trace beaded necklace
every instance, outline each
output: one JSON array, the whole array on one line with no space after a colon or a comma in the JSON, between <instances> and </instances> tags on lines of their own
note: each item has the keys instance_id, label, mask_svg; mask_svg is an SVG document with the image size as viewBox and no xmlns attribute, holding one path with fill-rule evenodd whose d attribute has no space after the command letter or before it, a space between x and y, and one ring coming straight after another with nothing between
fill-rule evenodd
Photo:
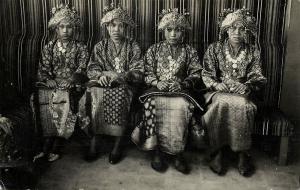
<instances>
[{"instance_id":1,"label":"beaded necklace","mask_svg":"<svg viewBox=\"0 0 300 190\"><path fill-rule=\"evenodd\" d=\"M170 54L167 58L171 64L174 64L176 60L175 59L175 55L176 57L179 47L178 45L175 49L175 51L173 54L172 48L170 44L167 44L167 48L168 48Z\"/></svg>"},{"instance_id":2,"label":"beaded necklace","mask_svg":"<svg viewBox=\"0 0 300 190\"><path fill-rule=\"evenodd\" d=\"M122 72L121 67L121 60L120 55L122 50L125 43L126 42L123 42L119 49L117 49L115 44L116 43L112 42L113 43L113 47L114 47L116 53L116 57L114 59L115 64L115 68L118 73L121 73Z\"/></svg>"},{"instance_id":3,"label":"beaded necklace","mask_svg":"<svg viewBox=\"0 0 300 190\"><path fill-rule=\"evenodd\" d=\"M183 55L184 51L183 51L184 49L178 45L175 49L175 52L173 53L171 45L168 43L166 43L167 47L168 50L170 54L167 58L167 59L169 63L164 66L163 78L166 78L164 79L169 80L173 78L175 73L179 66L179 60ZM179 54L176 59L175 56L178 54ZM180 55L179 53L180 50Z\"/></svg>"},{"instance_id":4,"label":"beaded necklace","mask_svg":"<svg viewBox=\"0 0 300 190\"><path fill-rule=\"evenodd\" d=\"M239 63L243 62L245 60L246 54L246 50L242 50L239 52L237 57L235 58L232 57L230 53L229 47L229 43L225 48L225 58L227 63L231 66L232 70L232 74L235 78L237 75L237 70Z\"/></svg>"},{"instance_id":5,"label":"beaded necklace","mask_svg":"<svg viewBox=\"0 0 300 190\"><path fill-rule=\"evenodd\" d=\"M57 42L58 49L61 53L65 53L67 49L68 45L69 47L70 42L66 43L66 45L65 45L60 41Z\"/></svg>"}]
</instances>

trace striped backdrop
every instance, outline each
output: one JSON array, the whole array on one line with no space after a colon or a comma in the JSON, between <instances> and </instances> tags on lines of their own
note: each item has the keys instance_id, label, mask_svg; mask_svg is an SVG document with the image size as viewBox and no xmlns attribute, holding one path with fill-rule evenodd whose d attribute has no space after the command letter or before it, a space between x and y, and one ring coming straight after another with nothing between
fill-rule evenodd
<instances>
[{"instance_id":1,"label":"striped backdrop","mask_svg":"<svg viewBox=\"0 0 300 190\"><path fill-rule=\"evenodd\" d=\"M217 35L218 29L216 23L219 12L225 8L240 8L244 6L252 10L254 15L257 19L259 30L258 34L263 60L263 66L264 72L268 79L268 84L264 94L264 102L268 105L278 106L280 96L286 43L285 38L285 21L287 17L287 0L114 0L115 4L120 3L123 7L127 9L136 22L138 26L127 34L138 41L144 51L152 44L161 39L161 34L157 32L158 14L162 9L178 7L180 10L185 9L190 12L190 22L193 28L187 36L187 41L198 50L200 58L202 58L205 50L209 44L217 39ZM49 19L51 8L62 3L68 3L79 11L83 22L83 26L79 38L85 42L88 46L91 49L96 42L106 35L104 30L100 26L100 20L102 16L103 7L113 0L0 0L1 25L0 30L1 50L0 54L1 84L8 80L16 84L18 88L24 95L28 95L31 90L31 84L35 80L38 63L40 56L41 49L48 40L51 35L47 29L47 23Z\"/></svg>"}]
</instances>

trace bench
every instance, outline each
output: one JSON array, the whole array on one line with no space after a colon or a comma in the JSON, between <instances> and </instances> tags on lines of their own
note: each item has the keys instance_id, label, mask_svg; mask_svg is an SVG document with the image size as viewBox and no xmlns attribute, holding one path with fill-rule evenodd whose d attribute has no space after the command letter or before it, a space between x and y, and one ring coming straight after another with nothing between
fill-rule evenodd
<instances>
[{"instance_id":1,"label":"bench","mask_svg":"<svg viewBox=\"0 0 300 190\"><path fill-rule=\"evenodd\" d=\"M294 127L290 121L288 119L282 112L282 111L277 108L263 108L257 113L257 117L256 122L254 128L253 134L264 136L270 136L274 137L279 138L280 142L279 145L278 164L281 165L286 165L288 160L289 144L289 139L293 134Z\"/></svg>"}]
</instances>

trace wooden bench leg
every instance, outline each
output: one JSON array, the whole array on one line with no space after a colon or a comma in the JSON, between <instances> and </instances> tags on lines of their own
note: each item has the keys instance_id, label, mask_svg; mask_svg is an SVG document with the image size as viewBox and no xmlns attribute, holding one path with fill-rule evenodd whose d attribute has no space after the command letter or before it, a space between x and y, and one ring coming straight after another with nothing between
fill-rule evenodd
<instances>
[{"instance_id":1,"label":"wooden bench leg","mask_svg":"<svg viewBox=\"0 0 300 190\"><path fill-rule=\"evenodd\" d=\"M280 138L280 146L279 157L278 164L281 165L286 165L287 163L288 148L289 138L288 136L284 136Z\"/></svg>"}]
</instances>

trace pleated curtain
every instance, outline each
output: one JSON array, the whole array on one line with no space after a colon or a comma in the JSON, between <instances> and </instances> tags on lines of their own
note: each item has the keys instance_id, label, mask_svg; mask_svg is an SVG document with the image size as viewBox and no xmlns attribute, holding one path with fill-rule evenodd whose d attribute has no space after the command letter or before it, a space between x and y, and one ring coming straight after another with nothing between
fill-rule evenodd
<instances>
[{"instance_id":1,"label":"pleated curtain","mask_svg":"<svg viewBox=\"0 0 300 190\"><path fill-rule=\"evenodd\" d=\"M230 8L235 9L245 7L251 10L256 18L258 27L258 45L262 53L262 58L264 74L267 76L268 82L263 94L263 99L266 104L272 106L278 106L280 96L286 44L285 31L285 24L287 16L287 6L288 0L0 0L0 14L1 18L0 37L0 53L1 85L9 81L15 84L22 93L27 96L31 93L33 83L36 79L36 74L42 46L54 35L46 29L52 7L57 6L62 3L75 7L78 11L83 22L83 25L78 39L87 44L90 50L99 40L107 35L105 29L101 28L100 21L103 14L103 8L112 2L119 4L131 15L136 22L137 27L128 31L128 37L134 38L140 45L143 52L152 44L162 40L162 34L158 32L157 27L159 19L158 15L162 9L177 8L181 11L185 10L190 13L189 20L193 29L186 34L186 41L198 50L201 59L208 45L217 39L218 35L218 29L217 22L219 13L224 9Z\"/></svg>"}]
</instances>

